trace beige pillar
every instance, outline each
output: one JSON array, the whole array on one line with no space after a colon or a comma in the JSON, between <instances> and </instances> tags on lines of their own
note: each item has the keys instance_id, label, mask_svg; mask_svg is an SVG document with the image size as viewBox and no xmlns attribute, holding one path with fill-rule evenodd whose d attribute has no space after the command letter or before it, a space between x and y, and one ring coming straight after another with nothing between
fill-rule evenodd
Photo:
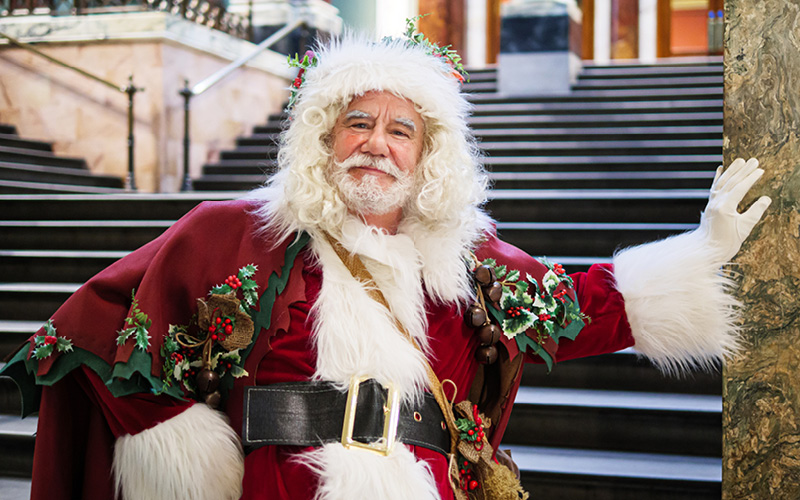
<instances>
[{"instance_id":1,"label":"beige pillar","mask_svg":"<svg viewBox=\"0 0 800 500\"><path fill-rule=\"evenodd\" d=\"M735 261L739 264L740 297L744 304L743 329L746 345L743 356L728 364L724 371L723 450L723 499L772 500L800 498L800 91L800 3L781 0L727 0L725 4L726 33L725 40L724 156L726 164L736 157L758 157L767 173L744 201L743 207L766 193L774 202Z\"/></svg>"}]
</instances>

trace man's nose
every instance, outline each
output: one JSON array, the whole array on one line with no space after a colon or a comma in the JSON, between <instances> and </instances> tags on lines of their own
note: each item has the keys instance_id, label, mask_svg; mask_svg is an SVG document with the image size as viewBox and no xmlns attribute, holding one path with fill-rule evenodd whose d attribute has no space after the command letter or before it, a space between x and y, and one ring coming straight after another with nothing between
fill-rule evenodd
<instances>
[{"instance_id":1,"label":"man's nose","mask_svg":"<svg viewBox=\"0 0 800 500\"><path fill-rule=\"evenodd\" d=\"M386 137L386 132L377 127L370 131L371 132L362 146L362 152L377 156L388 157L389 153Z\"/></svg>"}]
</instances>

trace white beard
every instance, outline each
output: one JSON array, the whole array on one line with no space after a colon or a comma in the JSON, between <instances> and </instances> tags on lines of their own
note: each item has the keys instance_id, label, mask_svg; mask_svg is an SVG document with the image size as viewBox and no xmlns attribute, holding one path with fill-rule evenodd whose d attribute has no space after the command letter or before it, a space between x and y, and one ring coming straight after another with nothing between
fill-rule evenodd
<instances>
[{"instance_id":1,"label":"white beard","mask_svg":"<svg viewBox=\"0 0 800 500\"><path fill-rule=\"evenodd\" d=\"M362 215L383 215L403 206L408 202L412 194L414 181L411 175L398 169L389 159L362 154L355 154L341 162L333 161L329 170L331 183L338 188L339 192L348 208L354 213ZM388 187L382 187L376 176L369 174L364 175L361 179L357 179L349 174L349 170L357 166L367 166L376 168L394 177L394 182Z\"/></svg>"}]
</instances>

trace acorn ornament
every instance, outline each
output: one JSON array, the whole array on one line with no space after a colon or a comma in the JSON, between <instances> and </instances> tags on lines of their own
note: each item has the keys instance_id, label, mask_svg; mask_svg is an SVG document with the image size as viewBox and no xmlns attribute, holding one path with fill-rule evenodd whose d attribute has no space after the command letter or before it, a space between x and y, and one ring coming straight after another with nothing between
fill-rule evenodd
<instances>
[{"instance_id":1,"label":"acorn ornament","mask_svg":"<svg viewBox=\"0 0 800 500\"><path fill-rule=\"evenodd\" d=\"M476 283L477 301L468 307L464 316L466 324L475 329L480 345L475 354L476 359L479 363L486 364L494 363L498 356L498 351L495 345L500 339L501 329L495 324L491 322L485 303L496 304L500 300L503 290L503 284L497 280L497 275L493 267L485 264L478 264L473 271L473 277Z\"/></svg>"}]
</instances>

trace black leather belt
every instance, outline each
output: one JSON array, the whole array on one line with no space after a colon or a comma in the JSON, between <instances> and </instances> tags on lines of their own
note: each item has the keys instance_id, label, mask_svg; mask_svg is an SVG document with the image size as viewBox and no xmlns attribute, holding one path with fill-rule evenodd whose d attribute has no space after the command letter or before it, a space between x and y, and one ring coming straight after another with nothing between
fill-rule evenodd
<instances>
[{"instance_id":1,"label":"black leather belt","mask_svg":"<svg viewBox=\"0 0 800 500\"><path fill-rule=\"evenodd\" d=\"M242 434L245 451L249 452L265 445L319 446L325 443L341 442L349 392L342 392L328 382L295 382L246 387L244 395L243 430ZM431 394L425 392L423 405L417 409L401 404L396 429L396 440L411 445L421 446L448 455L450 447L450 439L441 409ZM372 443L386 438L385 421L391 413L386 389L372 378L351 386L357 388L357 403L353 400L354 411L347 412L351 419L353 445L361 447L360 443Z\"/></svg>"}]
</instances>

